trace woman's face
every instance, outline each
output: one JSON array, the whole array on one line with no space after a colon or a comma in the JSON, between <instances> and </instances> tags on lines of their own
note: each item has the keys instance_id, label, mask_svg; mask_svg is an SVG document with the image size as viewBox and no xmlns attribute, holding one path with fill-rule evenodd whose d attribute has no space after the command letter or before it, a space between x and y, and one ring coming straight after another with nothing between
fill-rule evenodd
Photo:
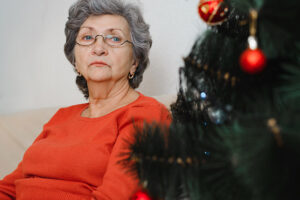
<instances>
[{"instance_id":1,"label":"woman's face","mask_svg":"<svg viewBox=\"0 0 300 200\"><path fill-rule=\"evenodd\" d=\"M84 46L76 44L74 49L75 61L75 67L84 77L89 82L104 82L115 83L125 81L128 83L128 73L134 73L138 64L134 61L132 44L127 42L118 47L113 47L104 42L103 37L97 36L95 43L88 46ZM117 15L104 15L96 16L92 15L83 23L78 34L77 41L80 34L85 36L80 39L88 40L91 38L85 35L91 34L94 36L99 35L119 35L123 37L127 40L131 41L129 26L125 18ZM87 34L83 32L89 32Z\"/></svg>"}]
</instances>

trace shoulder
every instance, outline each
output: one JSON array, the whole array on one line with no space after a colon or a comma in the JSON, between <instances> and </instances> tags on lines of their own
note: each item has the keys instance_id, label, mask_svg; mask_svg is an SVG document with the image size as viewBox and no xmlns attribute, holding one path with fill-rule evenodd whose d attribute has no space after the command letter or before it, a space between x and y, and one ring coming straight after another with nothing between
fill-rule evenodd
<instances>
[{"instance_id":1,"label":"shoulder","mask_svg":"<svg viewBox=\"0 0 300 200\"><path fill-rule=\"evenodd\" d=\"M139 97L133 104L134 107L146 107L144 108L151 107L164 107L165 109L165 106L154 98L152 97L146 96L140 93L139 92L140 96Z\"/></svg>"},{"instance_id":2,"label":"shoulder","mask_svg":"<svg viewBox=\"0 0 300 200\"><path fill-rule=\"evenodd\" d=\"M86 103L82 103L84 104L78 104L65 107L61 107L52 117L47 124L56 123L60 121L65 121L75 116L80 114L82 110L86 108L89 105Z\"/></svg>"},{"instance_id":3,"label":"shoulder","mask_svg":"<svg viewBox=\"0 0 300 200\"><path fill-rule=\"evenodd\" d=\"M80 111L88 106L88 103L81 103L83 104L78 104L65 107L60 108L59 111L63 113L71 113L71 114L75 112L79 112Z\"/></svg>"},{"instance_id":4,"label":"shoulder","mask_svg":"<svg viewBox=\"0 0 300 200\"><path fill-rule=\"evenodd\" d=\"M140 93L140 97L134 102L128 105L126 111L126 117L127 119L131 119L134 121L145 121L149 123L155 122L160 123L164 123L169 124L171 120L171 116L169 110L166 108L167 107L155 99L151 97L145 96L144 95Z\"/></svg>"}]
</instances>

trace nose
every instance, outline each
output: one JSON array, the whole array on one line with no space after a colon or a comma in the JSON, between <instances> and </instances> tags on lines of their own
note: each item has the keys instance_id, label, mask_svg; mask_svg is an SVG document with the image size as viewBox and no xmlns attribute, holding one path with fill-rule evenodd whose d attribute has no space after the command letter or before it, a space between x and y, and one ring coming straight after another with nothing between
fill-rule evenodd
<instances>
[{"instance_id":1,"label":"nose","mask_svg":"<svg viewBox=\"0 0 300 200\"><path fill-rule=\"evenodd\" d=\"M99 55L106 55L108 53L107 50L106 44L104 40L104 36L100 35L98 35L95 37L95 41L93 45L92 44L93 52L94 54Z\"/></svg>"}]
</instances>

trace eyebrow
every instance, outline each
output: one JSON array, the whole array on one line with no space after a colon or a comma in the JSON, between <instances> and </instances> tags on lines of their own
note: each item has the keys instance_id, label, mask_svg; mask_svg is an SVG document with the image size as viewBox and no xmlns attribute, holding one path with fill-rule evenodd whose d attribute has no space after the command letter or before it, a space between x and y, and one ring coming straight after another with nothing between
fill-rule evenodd
<instances>
[{"instance_id":1,"label":"eyebrow","mask_svg":"<svg viewBox=\"0 0 300 200\"><path fill-rule=\"evenodd\" d=\"M124 33L122 29L118 28L110 28L107 30L104 31L110 31L111 32L115 30L118 30ZM86 26L82 26L81 28L80 26L80 30L82 28L86 28L94 30L96 30L92 27Z\"/></svg>"}]
</instances>

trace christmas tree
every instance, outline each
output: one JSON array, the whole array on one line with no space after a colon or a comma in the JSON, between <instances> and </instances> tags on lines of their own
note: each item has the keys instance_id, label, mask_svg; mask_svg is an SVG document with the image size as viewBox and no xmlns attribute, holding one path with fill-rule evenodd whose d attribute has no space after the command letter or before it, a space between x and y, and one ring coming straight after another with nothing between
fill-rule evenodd
<instances>
[{"instance_id":1,"label":"christmas tree","mask_svg":"<svg viewBox=\"0 0 300 200\"><path fill-rule=\"evenodd\" d=\"M298 20L300 16L300 0L201 0L198 9L199 15L208 25L207 31L196 40L189 55L184 58L185 66L180 69L180 87L177 100L171 107L173 121L168 130L154 125L148 126L136 134L136 142L131 145L131 152L125 164L131 164L131 170L136 171L145 190L137 194L133 199L158 199L171 200L175 199L206 200L273 200L300 199L300 39L300 26ZM148 193L149 198L141 195Z\"/></svg>"}]
</instances>

